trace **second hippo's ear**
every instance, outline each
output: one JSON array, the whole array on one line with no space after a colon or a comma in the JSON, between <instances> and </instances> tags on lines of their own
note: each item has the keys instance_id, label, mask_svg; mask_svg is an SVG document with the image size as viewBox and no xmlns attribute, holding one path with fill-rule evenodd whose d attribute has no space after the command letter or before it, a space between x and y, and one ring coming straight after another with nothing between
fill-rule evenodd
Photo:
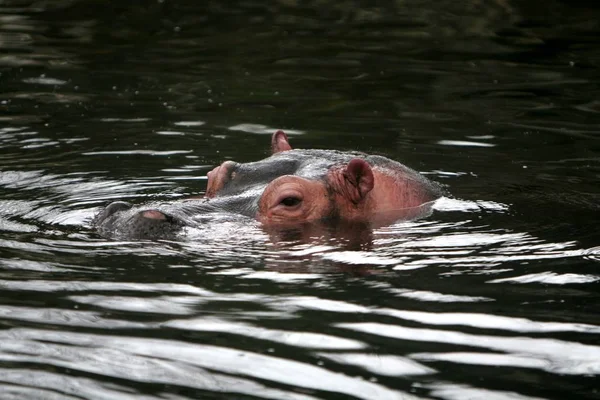
<instances>
[{"instance_id":1,"label":"second hippo's ear","mask_svg":"<svg viewBox=\"0 0 600 400\"><path fill-rule=\"evenodd\" d=\"M273 154L292 149L288 141L287 135L283 131L279 130L273 134L271 142L272 152Z\"/></svg>"},{"instance_id":2,"label":"second hippo's ear","mask_svg":"<svg viewBox=\"0 0 600 400\"><path fill-rule=\"evenodd\" d=\"M348 163L343 171L343 175L344 179L342 185L344 185L343 191L354 204L359 204L374 187L374 176L370 165L364 160L359 158L355 158Z\"/></svg>"}]
</instances>

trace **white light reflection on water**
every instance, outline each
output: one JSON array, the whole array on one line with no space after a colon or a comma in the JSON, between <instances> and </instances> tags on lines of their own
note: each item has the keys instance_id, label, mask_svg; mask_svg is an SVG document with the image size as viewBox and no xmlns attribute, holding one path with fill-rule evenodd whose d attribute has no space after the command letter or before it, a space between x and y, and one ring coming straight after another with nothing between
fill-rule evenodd
<instances>
[{"instance_id":1,"label":"white light reflection on water","mask_svg":"<svg viewBox=\"0 0 600 400\"><path fill-rule=\"evenodd\" d=\"M470 147L493 147L497 146L495 144L480 142L473 141L457 140L439 140L437 143L441 145L451 146Z\"/></svg>"},{"instance_id":2,"label":"white light reflection on water","mask_svg":"<svg viewBox=\"0 0 600 400\"><path fill-rule=\"evenodd\" d=\"M67 81L59 79L48 77L44 75L34 78L27 78L22 80L22 82L27 83L36 84L47 85L56 86L63 85L67 83Z\"/></svg>"},{"instance_id":3,"label":"white light reflection on water","mask_svg":"<svg viewBox=\"0 0 600 400\"><path fill-rule=\"evenodd\" d=\"M523 333L530 332L576 332L594 334L600 333L600 326L577 323L535 321L530 319L478 313L437 313L362 306L361 305L310 296L272 296L242 293L222 294L188 285L172 284L155 284L96 282L70 282L30 280L26 281L2 280L0 286L2 290L19 290L39 292L87 292L85 291L159 293L158 298L104 295L72 296L67 297L81 304L92 304L106 309L127 310L137 310L168 315L174 313L168 307L181 304L180 315L194 315L199 305L209 301L230 302L257 302L270 309L284 312L288 315L301 310L316 310L340 313L350 313L377 314L432 325L459 325L485 329L504 330ZM173 293L165 297L164 292Z\"/></svg>"},{"instance_id":4,"label":"white light reflection on water","mask_svg":"<svg viewBox=\"0 0 600 400\"><path fill-rule=\"evenodd\" d=\"M1 259L0 264L1 268L4 270L43 271L46 272L59 272L76 271L78 267L71 266L64 264L54 262L50 262L46 261L44 262L31 260L17 259Z\"/></svg>"},{"instance_id":5,"label":"white light reflection on water","mask_svg":"<svg viewBox=\"0 0 600 400\"><path fill-rule=\"evenodd\" d=\"M499 337L470 334L453 331L414 328L366 322L368 323L339 323L334 325L340 328L402 340L445 343L470 347L476 347L505 352L511 355L546 361L540 367L547 372L563 374L583 375L588 374L600 374L600 347L554 339L542 339L523 337ZM419 360L436 361L440 356L445 357L453 353L416 353L410 356Z\"/></svg>"},{"instance_id":6,"label":"white light reflection on water","mask_svg":"<svg viewBox=\"0 0 600 400\"><path fill-rule=\"evenodd\" d=\"M67 211L62 210L55 214L47 215L38 217L41 220L46 221L51 224L61 225L66 226L77 226L79 227L88 225L95 215L97 215L101 210L97 208L92 209L74 209Z\"/></svg>"},{"instance_id":7,"label":"white light reflection on water","mask_svg":"<svg viewBox=\"0 0 600 400\"><path fill-rule=\"evenodd\" d=\"M320 367L301 362L239 349L202 344L195 344L173 340L139 338L126 336L112 337L92 334L46 331L22 328L18 328L0 332L0 360L26 362L72 369L78 371L123 379L182 386L223 392L242 393L269 398L304 399L313 397L267 387L267 382L294 387L335 392L363 399L418 399L418 397L390 389L375 383L358 379ZM264 381L265 385L246 379L252 378Z\"/></svg>"},{"instance_id":8,"label":"white light reflection on water","mask_svg":"<svg viewBox=\"0 0 600 400\"><path fill-rule=\"evenodd\" d=\"M0 280L0 289L5 290L19 291L50 292L58 292L65 291L72 292L95 291L108 292L135 291L145 293L161 292L184 293L199 296L197 300L203 296L210 296L214 294L213 292L190 285L181 284L153 283L120 282L94 281L77 281L37 280L32 279L30 280ZM115 242L115 244L123 245L123 242Z\"/></svg>"},{"instance_id":9,"label":"white light reflection on water","mask_svg":"<svg viewBox=\"0 0 600 400\"><path fill-rule=\"evenodd\" d=\"M142 190L156 189L170 187L171 183L149 179L145 180L135 179L124 181L99 179L95 180L92 173L61 175L48 173L42 170L22 171L5 170L0 172L0 186L12 189L24 189L30 191L37 189L44 189L62 195L68 199L59 199L63 202L67 201L71 204L94 204L105 200L141 196L137 193ZM10 208L9 200L3 200L0 204L0 214L5 205ZM38 201L28 207L33 211L38 208ZM52 205L56 206L56 201L52 201ZM32 217L36 217L35 213Z\"/></svg>"},{"instance_id":10,"label":"white light reflection on water","mask_svg":"<svg viewBox=\"0 0 600 400\"><path fill-rule=\"evenodd\" d=\"M405 357L377 354L349 353L329 353L321 352L316 354L320 357L342 364L357 366L372 373L384 376L400 376L425 375L435 373L435 369L427 367L415 361Z\"/></svg>"},{"instance_id":11,"label":"white light reflection on water","mask_svg":"<svg viewBox=\"0 0 600 400\"><path fill-rule=\"evenodd\" d=\"M138 155L161 156L167 156L181 154L189 154L193 152L192 150L172 150L168 151L166 150L162 151L158 150L116 150L112 151L105 151L85 152L81 155Z\"/></svg>"},{"instance_id":12,"label":"white light reflection on water","mask_svg":"<svg viewBox=\"0 0 600 400\"><path fill-rule=\"evenodd\" d=\"M88 295L86 296L69 296L68 298L73 301L82 304L92 305L109 310L114 310L127 311L139 313L147 313L171 315L190 315L197 305L204 301L196 296L159 296L151 298L144 298L129 296L121 296L113 295L109 296L99 295Z\"/></svg>"},{"instance_id":13,"label":"white light reflection on water","mask_svg":"<svg viewBox=\"0 0 600 400\"><path fill-rule=\"evenodd\" d=\"M49 324L61 326L95 328L106 329L140 329L147 328L148 324L138 322L115 319L106 317L103 312L99 312L80 310L68 310L57 308L40 308L17 306L5 306L0 309L0 317L4 319L16 321L23 321Z\"/></svg>"},{"instance_id":14,"label":"white light reflection on water","mask_svg":"<svg viewBox=\"0 0 600 400\"><path fill-rule=\"evenodd\" d=\"M205 122L203 121L179 121L172 123L177 126L183 126L188 127L201 126L205 124Z\"/></svg>"},{"instance_id":15,"label":"white light reflection on water","mask_svg":"<svg viewBox=\"0 0 600 400\"><path fill-rule=\"evenodd\" d=\"M151 118L141 117L143 118L119 118L105 117L100 119L101 122L128 122L132 123L145 122L151 121Z\"/></svg>"},{"instance_id":16,"label":"white light reflection on water","mask_svg":"<svg viewBox=\"0 0 600 400\"><path fill-rule=\"evenodd\" d=\"M503 212L508 210L510 206L498 202L481 200L473 201L463 200L446 197L442 197L434 202L433 207L435 210L442 211L477 212L478 211Z\"/></svg>"},{"instance_id":17,"label":"white light reflection on water","mask_svg":"<svg viewBox=\"0 0 600 400\"><path fill-rule=\"evenodd\" d=\"M239 275L243 279L263 279L281 283L288 283L309 280L317 280L322 278L322 274L300 273L283 273L276 271L257 271L251 270Z\"/></svg>"},{"instance_id":18,"label":"white light reflection on water","mask_svg":"<svg viewBox=\"0 0 600 400\"><path fill-rule=\"evenodd\" d=\"M11 342L6 345L0 344L0 360L10 361L17 360L62 368L68 368L81 372L94 374L101 377L110 377L148 383L178 385L189 388L225 393L237 393L260 396L266 398L279 399L284 398L304 400L314 399L314 397L271 388L251 380L220 373L177 360L166 360L144 355L138 355L89 343L77 348L77 355L74 351L76 343L61 342L55 343L43 343L46 332L37 332L37 338L21 337L22 336L34 336L30 330L29 335L21 335L22 332L11 332ZM69 384L64 387L58 387L52 382L37 382L28 372L25 376L30 377L26 384L27 388L35 384L43 388L53 388L59 393L64 392L78 394L77 398L81 398L82 389L78 387L88 380L69 375ZM123 393L113 398L132 399L131 389L123 388ZM3 382L21 382L19 378L10 374L7 376L3 375ZM106 391L103 387L96 395L100 398L106 398ZM84 388L83 393L89 392L89 388ZM111 385L113 390L120 387ZM135 399L140 398L136 392ZM156 395L148 398L156 399Z\"/></svg>"},{"instance_id":19,"label":"white light reflection on water","mask_svg":"<svg viewBox=\"0 0 600 400\"><path fill-rule=\"evenodd\" d=\"M131 388L122 386L113 382L109 385L92 379L80 376L76 377L64 374L31 369L11 368L0 368L0 375L2 379L2 394L4 399L33 399L56 400L104 399L119 400L132 400ZM136 400L156 400L156 396L138 393L134 394ZM188 400L190 397L182 397L169 394L169 400Z\"/></svg>"},{"instance_id":20,"label":"white light reflection on water","mask_svg":"<svg viewBox=\"0 0 600 400\"><path fill-rule=\"evenodd\" d=\"M515 392L507 391L502 391L476 388L468 385L448 384L429 384L423 386L431 389L431 395L444 399L451 400L535 400L544 400L544 398L538 397L532 397L519 394Z\"/></svg>"},{"instance_id":21,"label":"white light reflection on water","mask_svg":"<svg viewBox=\"0 0 600 400\"><path fill-rule=\"evenodd\" d=\"M458 325L474 327L484 329L506 330L517 332L569 332L600 333L600 326L586 324L555 322L541 322L523 318L499 316L490 314L468 313L435 313L415 311L388 309L380 309L372 311L379 314L387 315L406 320L415 321L423 324L438 325Z\"/></svg>"},{"instance_id":22,"label":"white light reflection on water","mask_svg":"<svg viewBox=\"0 0 600 400\"><path fill-rule=\"evenodd\" d=\"M443 303L452 303L461 302L465 303L474 302L479 302L494 301L494 299L485 297L477 296L453 295L439 293L428 291L422 291L403 289L391 289L390 292L400 297L402 297L424 301Z\"/></svg>"},{"instance_id":23,"label":"white light reflection on water","mask_svg":"<svg viewBox=\"0 0 600 400\"><path fill-rule=\"evenodd\" d=\"M271 127L264 125L260 124L246 123L235 125L228 128L229 130L234 131L241 131L251 133L259 134L272 135L278 128ZM285 128L286 135L300 135L305 133L304 131Z\"/></svg>"},{"instance_id":24,"label":"white light reflection on water","mask_svg":"<svg viewBox=\"0 0 600 400\"><path fill-rule=\"evenodd\" d=\"M544 272L540 273L528 274L520 276L496 279L488 281L488 283L501 283L505 282L526 284L527 283L540 283L557 285L589 283L595 282L600 280L600 276L569 273L564 274L560 274L552 272ZM585 252L575 252L575 255L581 255Z\"/></svg>"},{"instance_id":25,"label":"white light reflection on water","mask_svg":"<svg viewBox=\"0 0 600 400\"><path fill-rule=\"evenodd\" d=\"M393 265L402 261L403 257L395 258L390 258L374 255L370 252L362 251L338 251L336 252L326 253L322 255L322 259L341 262L347 264L370 264L386 266L387 265Z\"/></svg>"},{"instance_id":26,"label":"white light reflection on water","mask_svg":"<svg viewBox=\"0 0 600 400\"><path fill-rule=\"evenodd\" d=\"M334 247L335 241L317 240L313 243L291 243L277 248L277 257L287 262L287 268L280 268L275 270L285 273L295 272L291 260L304 256L346 266L369 266L370 270L379 269L406 271L424 268L441 267L445 269L442 274L459 274L467 271L471 274L497 275L511 272L515 266L545 259L555 259L591 257L589 249L578 249L579 244L575 241L559 242L549 242L525 232L512 232L504 230L492 230L485 226L475 226L469 221L459 221L455 223L449 223L426 220L404 221L388 226L374 229L367 245L368 250L345 249L343 244ZM595 277L576 277L571 274L564 277L563 282L570 278L571 283L593 282ZM549 283L559 283L560 279L544 276ZM274 280L281 279L273 274ZM509 264L513 268L506 268Z\"/></svg>"},{"instance_id":27,"label":"white light reflection on water","mask_svg":"<svg viewBox=\"0 0 600 400\"><path fill-rule=\"evenodd\" d=\"M186 132L178 131L156 131L155 133L159 135L172 136L182 136L186 134Z\"/></svg>"},{"instance_id":28,"label":"white light reflection on water","mask_svg":"<svg viewBox=\"0 0 600 400\"><path fill-rule=\"evenodd\" d=\"M116 295L72 295L65 298L78 304L92 305L100 309L161 315L167 317L166 321L138 323L108 318L101 312L53 309L37 309L25 307L8 307L0 315L7 319L73 326L127 328L171 328L183 331L218 332L308 349L343 350L365 350L357 353L321 353L315 354L336 363L356 366L372 373L387 376L418 375L436 372L431 366L422 366L417 360L430 363L440 361L467 364L521 367L539 369L553 373L574 374L600 374L600 347L554 339L517 337L500 337L425 328L417 328L377 323L332 323L333 327L401 340L453 344L468 348L479 347L486 351L481 352L457 350L443 353L424 352L412 353L406 358L391 354L374 355L367 341L338 335L267 328L254 324L257 318L297 318L305 310L314 310L351 315L387 316L428 325L459 325L482 329L504 330L515 332L576 332L584 334L599 334L600 327L587 324L536 321L528 319L476 313L436 313L373 307L311 296L274 296L246 293L219 293L185 285L95 282L25 281L0 281L0 287L4 290L59 292L113 291ZM239 313L229 313L229 318L197 316L209 302L224 302L260 304L262 309L257 314L247 310ZM155 297L118 295L123 291L156 294ZM164 357L162 352L156 354L144 353L144 357ZM261 379L278 380L277 376L253 376ZM181 319L169 319L176 315L193 317ZM252 323L237 321L239 317L249 319ZM307 384L302 381L293 383L302 386Z\"/></svg>"},{"instance_id":29,"label":"white light reflection on water","mask_svg":"<svg viewBox=\"0 0 600 400\"><path fill-rule=\"evenodd\" d=\"M25 232L36 232L40 229L35 225L25 224L8 220L0 217L0 230L2 231L22 233Z\"/></svg>"},{"instance_id":30,"label":"white light reflection on water","mask_svg":"<svg viewBox=\"0 0 600 400\"><path fill-rule=\"evenodd\" d=\"M241 322L230 321L218 318L213 318L199 317L199 318L172 320L161 325L186 331L220 332L244 336L255 339L259 339L302 348L336 350L359 350L368 347L366 343L361 342L357 340L348 339L320 333L282 330L278 329L268 329Z\"/></svg>"}]
</instances>

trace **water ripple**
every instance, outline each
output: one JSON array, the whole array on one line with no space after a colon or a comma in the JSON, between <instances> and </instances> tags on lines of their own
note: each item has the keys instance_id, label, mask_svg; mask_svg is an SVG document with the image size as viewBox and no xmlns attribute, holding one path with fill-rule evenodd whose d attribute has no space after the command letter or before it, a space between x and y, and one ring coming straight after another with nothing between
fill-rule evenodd
<instances>
[{"instance_id":1,"label":"water ripple","mask_svg":"<svg viewBox=\"0 0 600 400\"><path fill-rule=\"evenodd\" d=\"M563 374L581 375L590 374L600 374L600 347L554 339L542 339L522 337L509 338L469 334L451 331L412 328L376 323L366 323L337 323L337 327L373 335L389 337L400 340L422 341L451 344L472 347L481 347L491 350L500 351L516 356L526 356L534 360L545 360L544 364L537 366L548 372ZM415 353L410 356L420 360L437 361L441 353Z\"/></svg>"},{"instance_id":2,"label":"water ripple","mask_svg":"<svg viewBox=\"0 0 600 400\"><path fill-rule=\"evenodd\" d=\"M5 361L16 360L71 369L78 371L151 383L179 385L207 390L233 392L271 398L293 398L306 399L305 395L298 395L267 387L269 383L313 390L332 391L364 399L417 399L418 397L388 389L375 383L359 380L315 366L270 355L265 355L247 351L210 345L194 344L172 340L149 339L123 336L117 338L91 334L81 334L69 332L57 332L27 329L14 329L0 333L0 359ZM262 379L264 386L246 378ZM72 351L76 346L77 352Z\"/></svg>"},{"instance_id":3,"label":"water ripple","mask_svg":"<svg viewBox=\"0 0 600 400\"><path fill-rule=\"evenodd\" d=\"M505 282L525 284L530 283L539 283L557 285L574 284L578 284L595 282L600 280L600 276L592 275L587 275L570 273L566 274L560 274L552 272L543 272L541 273L528 274L520 276L496 279L488 281L490 283L503 283Z\"/></svg>"},{"instance_id":4,"label":"water ripple","mask_svg":"<svg viewBox=\"0 0 600 400\"><path fill-rule=\"evenodd\" d=\"M341 353L329 353L319 352L318 356L335 362L341 364L353 365L375 374L385 376L401 376L424 375L437 373L435 369L427 367L409 358L380 354Z\"/></svg>"},{"instance_id":5,"label":"water ripple","mask_svg":"<svg viewBox=\"0 0 600 400\"><path fill-rule=\"evenodd\" d=\"M444 399L451 400L462 400L466 399L473 400L545 400L545 398L522 395L513 391L506 391L477 388L469 385L449 384L430 384L424 386L431 390L431 395Z\"/></svg>"},{"instance_id":6,"label":"water ripple","mask_svg":"<svg viewBox=\"0 0 600 400\"><path fill-rule=\"evenodd\" d=\"M251 325L246 323L234 322L216 318L192 318L194 319L177 320L173 320L163 325L183 330L214 332L219 332L245 336L249 338L260 339L287 345L310 349L347 350L356 350L368 347L365 343L358 341L319 333L292 331L288 331L276 329L267 329Z\"/></svg>"}]
</instances>

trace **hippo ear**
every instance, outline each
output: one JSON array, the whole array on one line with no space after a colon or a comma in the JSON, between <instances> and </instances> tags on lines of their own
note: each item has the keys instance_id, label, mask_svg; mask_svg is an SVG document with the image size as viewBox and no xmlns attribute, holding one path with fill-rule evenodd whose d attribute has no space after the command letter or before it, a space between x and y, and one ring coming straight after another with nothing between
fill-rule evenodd
<instances>
[{"instance_id":1,"label":"hippo ear","mask_svg":"<svg viewBox=\"0 0 600 400\"><path fill-rule=\"evenodd\" d=\"M343 191L354 204L359 204L374 187L374 176L370 165L364 160L359 158L355 158L348 163L343 171L344 180L342 184L344 186Z\"/></svg>"},{"instance_id":2,"label":"hippo ear","mask_svg":"<svg viewBox=\"0 0 600 400\"><path fill-rule=\"evenodd\" d=\"M273 154L292 149L288 141L287 135L283 131L279 130L272 135L271 145Z\"/></svg>"}]
</instances>

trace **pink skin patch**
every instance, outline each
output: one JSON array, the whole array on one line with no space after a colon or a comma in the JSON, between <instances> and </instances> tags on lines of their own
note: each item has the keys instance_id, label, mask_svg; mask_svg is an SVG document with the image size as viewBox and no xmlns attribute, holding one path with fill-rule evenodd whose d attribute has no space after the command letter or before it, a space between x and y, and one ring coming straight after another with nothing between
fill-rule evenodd
<instances>
[{"instance_id":1,"label":"pink skin patch","mask_svg":"<svg viewBox=\"0 0 600 400\"><path fill-rule=\"evenodd\" d=\"M208 180L207 189L205 197L210 198L215 197L219 190L221 190L226 183L230 180L229 171L230 168L236 164L232 161L227 161L216 167L207 174Z\"/></svg>"},{"instance_id":2,"label":"pink skin patch","mask_svg":"<svg viewBox=\"0 0 600 400\"><path fill-rule=\"evenodd\" d=\"M279 130L273 134L271 142L272 150L273 154L284 151L287 151L292 149L288 141L287 135L283 131Z\"/></svg>"},{"instance_id":3,"label":"pink skin patch","mask_svg":"<svg viewBox=\"0 0 600 400\"><path fill-rule=\"evenodd\" d=\"M156 210L147 210L149 211L144 211L140 213L141 216L145 218L159 220L167 220L166 215Z\"/></svg>"}]
</instances>

